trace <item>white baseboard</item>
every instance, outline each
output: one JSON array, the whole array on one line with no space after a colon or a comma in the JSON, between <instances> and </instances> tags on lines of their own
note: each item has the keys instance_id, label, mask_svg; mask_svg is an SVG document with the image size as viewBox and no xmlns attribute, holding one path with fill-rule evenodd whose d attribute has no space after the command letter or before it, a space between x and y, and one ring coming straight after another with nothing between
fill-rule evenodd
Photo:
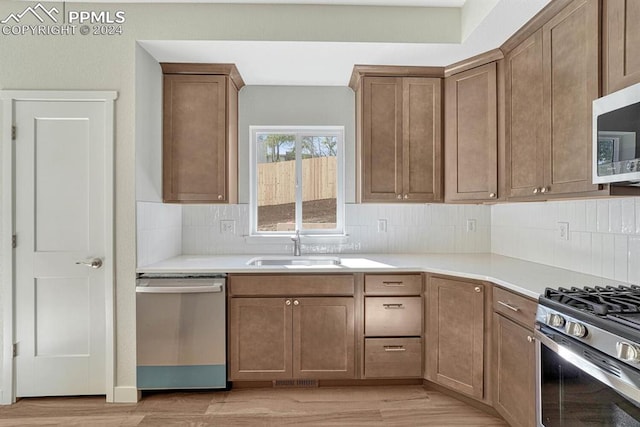
<instances>
[{"instance_id":1,"label":"white baseboard","mask_svg":"<svg viewBox=\"0 0 640 427\"><path fill-rule=\"evenodd\" d=\"M124 386L119 387L114 387L114 398L113 403L137 403L140 398L140 393L136 387Z\"/></svg>"}]
</instances>

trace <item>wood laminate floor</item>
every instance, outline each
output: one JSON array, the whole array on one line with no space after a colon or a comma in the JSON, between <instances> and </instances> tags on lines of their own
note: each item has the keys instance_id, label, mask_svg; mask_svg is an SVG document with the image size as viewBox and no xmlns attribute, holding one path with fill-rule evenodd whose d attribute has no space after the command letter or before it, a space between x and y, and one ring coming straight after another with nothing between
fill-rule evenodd
<instances>
[{"instance_id":1,"label":"wood laminate floor","mask_svg":"<svg viewBox=\"0 0 640 427\"><path fill-rule=\"evenodd\" d=\"M22 399L12 406L0 406L0 426L135 426L398 426L508 426L505 422L446 395L418 386L368 386L362 387L290 388L268 389L241 389L225 392L159 393L143 395L142 400L136 404L109 404L101 397L39 398Z\"/></svg>"}]
</instances>

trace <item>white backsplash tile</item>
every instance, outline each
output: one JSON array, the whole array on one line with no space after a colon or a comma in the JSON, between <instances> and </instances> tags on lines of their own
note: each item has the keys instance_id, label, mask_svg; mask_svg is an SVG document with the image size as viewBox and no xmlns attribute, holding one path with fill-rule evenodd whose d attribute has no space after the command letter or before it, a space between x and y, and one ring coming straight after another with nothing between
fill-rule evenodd
<instances>
[{"instance_id":1,"label":"white backsplash tile","mask_svg":"<svg viewBox=\"0 0 640 427\"><path fill-rule=\"evenodd\" d=\"M137 202L136 209L137 233L137 266L147 265L182 253L183 229L183 210L181 205L146 202Z\"/></svg>"},{"instance_id":2,"label":"white backsplash tile","mask_svg":"<svg viewBox=\"0 0 640 427\"><path fill-rule=\"evenodd\" d=\"M502 204L493 206L491 213L491 251L495 253L550 265L593 274L640 285L640 198L628 197L609 199ZM561 240L558 231L558 222L569 222L569 240Z\"/></svg>"},{"instance_id":3,"label":"white backsplash tile","mask_svg":"<svg viewBox=\"0 0 640 427\"><path fill-rule=\"evenodd\" d=\"M349 236L343 243L315 244L305 244L303 239L303 251L307 253L342 253L365 252L375 253L474 252L489 252L491 245L491 207L478 205L408 204L346 204L345 209L345 231ZM258 242L245 238L249 233L249 205L183 205L183 231L182 254L210 254L291 253L291 245L287 243ZM235 220L235 233L222 233L219 224L220 220ZM476 232L466 232L466 219L476 219ZM381 218L387 221L387 232L378 232L378 222Z\"/></svg>"}]
</instances>

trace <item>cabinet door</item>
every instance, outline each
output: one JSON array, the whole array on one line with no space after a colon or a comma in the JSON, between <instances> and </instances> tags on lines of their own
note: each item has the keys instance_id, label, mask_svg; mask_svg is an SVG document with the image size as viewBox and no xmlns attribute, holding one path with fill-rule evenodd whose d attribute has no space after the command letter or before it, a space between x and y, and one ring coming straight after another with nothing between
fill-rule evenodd
<instances>
[{"instance_id":1,"label":"cabinet door","mask_svg":"<svg viewBox=\"0 0 640 427\"><path fill-rule=\"evenodd\" d=\"M433 277L429 284L427 335L428 343L426 349L428 356L427 371L429 379L457 391L479 399L484 398L484 285Z\"/></svg>"},{"instance_id":2,"label":"cabinet door","mask_svg":"<svg viewBox=\"0 0 640 427\"><path fill-rule=\"evenodd\" d=\"M497 314L494 314L496 379L494 400L496 409L513 427L533 427L535 423L535 345L528 340L534 334L527 329Z\"/></svg>"},{"instance_id":3,"label":"cabinet door","mask_svg":"<svg viewBox=\"0 0 640 427\"><path fill-rule=\"evenodd\" d=\"M292 378L292 333L291 329L292 321L292 306L285 303L291 299L277 298L231 298L229 305L229 374L230 380L263 380L286 379Z\"/></svg>"},{"instance_id":4,"label":"cabinet door","mask_svg":"<svg viewBox=\"0 0 640 427\"><path fill-rule=\"evenodd\" d=\"M599 186L592 184L592 101L599 97L599 0L575 0L543 26L544 112L544 137L546 141L544 156L545 173L544 188L551 194L563 194L597 190Z\"/></svg>"},{"instance_id":5,"label":"cabinet door","mask_svg":"<svg viewBox=\"0 0 640 427\"><path fill-rule=\"evenodd\" d=\"M362 107L363 111L362 124L362 202L381 201L396 201L402 193L402 79L395 77L363 77L363 94Z\"/></svg>"},{"instance_id":6,"label":"cabinet door","mask_svg":"<svg viewBox=\"0 0 640 427\"><path fill-rule=\"evenodd\" d=\"M447 78L445 82L445 112L447 119L445 127L445 196L447 201L465 201L494 200L497 196L497 94L496 63L493 62Z\"/></svg>"},{"instance_id":7,"label":"cabinet door","mask_svg":"<svg viewBox=\"0 0 640 427\"><path fill-rule=\"evenodd\" d=\"M165 202L219 202L228 200L227 187L227 150L226 77L218 75L180 75L164 74L163 150L163 198Z\"/></svg>"},{"instance_id":8,"label":"cabinet door","mask_svg":"<svg viewBox=\"0 0 640 427\"><path fill-rule=\"evenodd\" d=\"M605 93L611 93L636 83L640 82L640 25L640 3L636 0L605 0L604 5L603 53L605 64L604 71Z\"/></svg>"},{"instance_id":9,"label":"cabinet door","mask_svg":"<svg viewBox=\"0 0 640 427\"><path fill-rule=\"evenodd\" d=\"M423 202L429 202L441 200L442 177L441 166L442 161L441 146L441 79L435 78L402 78L402 100L403 104L402 113L402 197L404 201Z\"/></svg>"},{"instance_id":10,"label":"cabinet door","mask_svg":"<svg viewBox=\"0 0 640 427\"><path fill-rule=\"evenodd\" d=\"M506 180L509 197L514 198L535 196L534 190L540 189L543 182L543 136L542 132L543 110L543 79L542 30L539 30L509 53L505 61L505 105L506 115L505 119L506 127Z\"/></svg>"},{"instance_id":11,"label":"cabinet door","mask_svg":"<svg viewBox=\"0 0 640 427\"><path fill-rule=\"evenodd\" d=\"M355 354L354 299L349 297L329 297L325 298L294 298L293 303L293 378L299 378L329 379L355 378Z\"/></svg>"}]
</instances>

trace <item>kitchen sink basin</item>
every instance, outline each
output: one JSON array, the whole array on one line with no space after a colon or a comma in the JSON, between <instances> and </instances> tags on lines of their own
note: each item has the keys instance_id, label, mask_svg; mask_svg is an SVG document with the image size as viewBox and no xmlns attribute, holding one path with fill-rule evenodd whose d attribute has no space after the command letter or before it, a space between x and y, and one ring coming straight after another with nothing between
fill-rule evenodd
<instances>
[{"instance_id":1,"label":"kitchen sink basin","mask_svg":"<svg viewBox=\"0 0 640 427\"><path fill-rule=\"evenodd\" d=\"M319 256L262 256L251 259L246 264L251 266L272 267L303 268L307 267L312 268L339 268L341 261L339 257Z\"/></svg>"}]
</instances>

